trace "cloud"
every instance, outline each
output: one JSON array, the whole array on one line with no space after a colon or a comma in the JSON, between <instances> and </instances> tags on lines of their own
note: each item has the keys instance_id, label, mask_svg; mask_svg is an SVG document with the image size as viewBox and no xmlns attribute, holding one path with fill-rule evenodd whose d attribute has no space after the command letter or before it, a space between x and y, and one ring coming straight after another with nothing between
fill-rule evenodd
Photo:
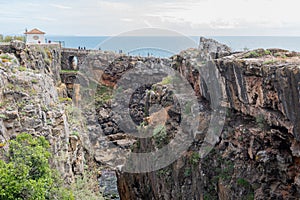
<instances>
[{"instance_id":1,"label":"cloud","mask_svg":"<svg viewBox=\"0 0 300 200\"><path fill-rule=\"evenodd\" d=\"M122 2L118 2L112 1L100 0L102 1L96 1L96 5L101 8L103 8L111 10L127 10L131 8L130 4ZM112 15L115 13L111 13Z\"/></svg>"},{"instance_id":2,"label":"cloud","mask_svg":"<svg viewBox=\"0 0 300 200\"><path fill-rule=\"evenodd\" d=\"M72 9L72 7L67 6L59 4L50 4L51 6L59 9Z\"/></svg>"},{"instance_id":3,"label":"cloud","mask_svg":"<svg viewBox=\"0 0 300 200\"><path fill-rule=\"evenodd\" d=\"M244 26L238 21L245 21L249 23L266 24L270 27L275 27L286 22L296 22L299 18L297 4L296 0L290 0L289 3L279 0L250 0L252 1L244 0L211 0L195 1L191 0L187 2L180 0L170 2L166 2L156 6L156 11L150 14L160 17L163 21L169 21L173 23L180 23L185 22L194 25L209 24L214 28L227 29L231 28L231 29ZM292 6L294 2L294 6Z\"/></svg>"},{"instance_id":4,"label":"cloud","mask_svg":"<svg viewBox=\"0 0 300 200\"><path fill-rule=\"evenodd\" d=\"M148 27L150 28L154 26L150 23L148 22L150 21L145 20L143 21L147 26Z\"/></svg>"},{"instance_id":5,"label":"cloud","mask_svg":"<svg viewBox=\"0 0 300 200\"><path fill-rule=\"evenodd\" d=\"M8 30L18 30L25 26L44 27L48 29L48 33L92 35L113 35L122 32L145 27L153 27L171 29L182 32L188 35L195 34L206 33L223 35L250 34L254 34L258 35L261 33L272 35L273 33L285 35L291 33L295 30L294 36L299 33L300 27L298 7L298 2L295 0L225 0L146 0L142 1L138 0L66 0L62 1L56 0L47 0L43 1L33 0L24 1L14 0L0 2L5 9L0 14L0 26ZM8 28L6 21L11 22Z\"/></svg>"},{"instance_id":6,"label":"cloud","mask_svg":"<svg viewBox=\"0 0 300 200\"><path fill-rule=\"evenodd\" d=\"M39 20L46 21L56 21L57 19L49 17L38 17L35 19Z\"/></svg>"},{"instance_id":7,"label":"cloud","mask_svg":"<svg viewBox=\"0 0 300 200\"><path fill-rule=\"evenodd\" d=\"M130 18L123 18L119 20L122 20L120 21L128 22L132 22L134 20Z\"/></svg>"}]
</instances>

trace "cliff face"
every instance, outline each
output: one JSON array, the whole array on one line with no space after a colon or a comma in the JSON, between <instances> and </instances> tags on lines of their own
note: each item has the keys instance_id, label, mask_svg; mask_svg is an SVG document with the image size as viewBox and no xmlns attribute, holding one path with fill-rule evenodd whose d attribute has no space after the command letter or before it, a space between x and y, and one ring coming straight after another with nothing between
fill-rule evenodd
<instances>
[{"instance_id":1,"label":"cliff face","mask_svg":"<svg viewBox=\"0 0 300 200\"><path fill-rule=\"evenodd\" d=\"M117 188L121 199L281 199L299 199L300 183L299 108L299 72L300 54L277 49L264 50L260 49L253 51L234 53L227 46L219 44L215 41L202 38L199 49L189 49L168 59L132 57L106 52L99 52L92 57L87 56L84 65L92 63L93 68L87 70L81 66L75 70L70 68L61 69L61 48L54 45L38 46L26 46L22 43L15 42L11 45L0 47L5 53L0 54L0 147L7 149L6 142L20 132L27 132L33 135L43 135L50 141L53 155L52 164L63 174L66 183L72 183L77 175L82 175L85 170L98 170L101 190L109 198L118 199ZM184 107L179 104L182 100L174 95L171 78L156 69L157 76L153 78L133 76L121 79L134 69L141 68L146 71L137 71L145 75L156 65L171 68L178 72L188 81L195 93L199 114L192 118L187 118L188 122L199 124L193 133L194 139L187 151L172 163L150 173L127 173L122 168L131 152L137 153L154 152L162 149L177 137L184 114L189 115L194 108L188 103L188 99L183 99ZM203 158L199 152L205 144L205 136L209 131L211 116L215 108L211 93L222 100L226 117L221 134L213 138L214 148L207 150L208 155ZM134 126L145 131L151 130L151 137L139 138L128 134L128 126ZM114 91L119 91L123 94L131 94L127 99L115 100ZM212 59L215 67L204 71L202 67ZM128 111L133 123L127 123L127 119L119 120ZM205 79L214 72L218 72L217 80ZM123 101L128 103L126 109L117 110L121 105ZM131 85L138 88L120 88L121 84ZM221 88L214 88L212 81L217 81ZM81 111L72 105L72 100L74 105L83 105ZM144 86L136 85L141 79Z\"/></svg>"},{"instance_id":2,"label":"cliff face","mask_svg":"<svg viewBox=\"0 0 300 200\"><path fill-rule=\"evenodd\" d=\"M228 53L228 48L215 47L218 43L201 39L204 44L200 44L200 49L188 50L175 57L173 67L189 80L199 98L199 104L205 104L206 99L210 105L209 95L203 83L203 75L195 63L196 58L205 53L213 57L217 68L220 73L227 100L226 122L218 142L213 150L203 159L197 155L203 142L203 138L196 138L186 154L166 168L153 172L141 174L119 173L119 191L122 199L266 199L299 199L299 170L298 166L299 158L299 129L299 86L299 54L278 49L265 50L261 49L239 53ZM205 117L200 119L205 122Z\"/></svg>"},{"instance_id":3,"label":"cliff face","mask_svg":"<svg viewBox=\"0 0 300 200\"><path fill-rule=\"evenodd\" d=\"M37 136L44 136L50 143L53 156L51 165L60 171L66 183L73 183L76 175L81 175L84 171L85 162L89 159L88 153L83 143L83 135L75 134L82 129L82 124L80 124L80 118L74 114L71 103L66 97L66 90L64 85L60 80L60 55L61 47L53 45L46 45L26 46L21 42L14 42L8 47L4 48L2 54L0 54L0 76L1 84L0 89L1 115L0 124L1 128L0 141L5 147L1 147L7 150L8 141L13 138L18 134L24 132Z\"/></svg>"}]
</instances>

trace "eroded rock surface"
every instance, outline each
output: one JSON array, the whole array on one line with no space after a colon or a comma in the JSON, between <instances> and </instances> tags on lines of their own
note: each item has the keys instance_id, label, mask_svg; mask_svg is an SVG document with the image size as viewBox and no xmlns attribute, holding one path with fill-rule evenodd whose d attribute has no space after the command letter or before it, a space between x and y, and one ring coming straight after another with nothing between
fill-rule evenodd
<instances>
[{"instance_id":1,"label":"eroded rock surface","mask_svg":"<svg viewBox=\"0 0 300 200\"><path fill-rule=\"evenodd\" d=\"M119 191L123 199L296 199L300 198L298 180L299 173L298 162L299 158L298 137L299 132L298 127L299 90L298 86L299 80L299 54L278 49L259 50L237 53L226 52L227 56L216 56L217 47L210 48L211 44L215 45L217 43L209 41L207 45L203 44L199 50L195 49L188 50L175 57L176 64L172 66L189 80L199 98L199 103L207 101L211 106L210 96L203 80L203 76L197 62L197 58L202 57L205 50L216 58L214 62L220 73L227 100L227 117L222 133L216 146L205 158L201 159L198 152L203 142L203 137L196 137L195 141L186 154L169 166L158 171L141 174L119 173Z\"/></svg>"},{"instance_id":2,"label":"eroded rock surface","mask_svg":"<svg viewBox=\"0 0 300 200\"><path fill-rule=\"evenodd\" d=\"M230 48L213 40L201 38L199 49L189 49L167 59L134 57L107 52L97 52L91 55L86 51L81 55L79 64L76 69L68 67L69 57L75 56L67 50L64 54L67 59L62 62L65 68L61 69L61 58L62 50L56 46L26 46L17 42L1 47L4 53L0 53L0 148L7 149L7 141L23 131L35 135L43 135L50 141L53 155L52 163L64 176L66 182L71 183L86 170L97 170L102 193L108 198L123 199L300 199L300 164L299 77L300 54L279 49L259 50L243 52L231 52ZM158 170L146 173L126 173L123 169L127 156L131 153L155 152L167 145L178 135L183 114L189 115L195 106L187 104L182 107L180 99L172 91L172 78L152 66L163 66L176 71L188 81L196 97L199 114L188 120L199 124L197 129L192 131L194 139L189 148L177 160ZM221 134L215 134L209 140L205 140L207 132L219 132L218 127L213 131L209 129L211 115L218 106L215 102L221 102L226 118ZM131 95L123 102L128 102L127 109L114 110L122 101L115 101L116 91ZM151 82L145 77L131 76L127 75L139 68L145 70L136 72L156 74ZM151 135L147 138L140 138L128 133L133 126ZM208 148L205 158L199 152L208 141L215 145L213 149ZM122 124L119 117L129 112L130 122ZM120 88L121 84L137 86L135 90L128 88ZM81 63L93 65L92 69L82 68ZM142 80L146 83L141 86L136 84ZM214 87L215 80L221 88ZM115 193L118 187L119 194Z\"/></svg>"}]
</instances>

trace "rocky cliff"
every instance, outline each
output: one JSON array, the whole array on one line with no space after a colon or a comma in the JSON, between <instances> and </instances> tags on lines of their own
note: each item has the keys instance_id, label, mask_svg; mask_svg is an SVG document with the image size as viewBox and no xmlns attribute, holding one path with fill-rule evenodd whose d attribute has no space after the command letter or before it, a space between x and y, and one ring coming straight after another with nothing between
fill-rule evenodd
<instances>
[{"instance_id":1,"label":"rocky cliff","mask_svg":"<svg viewBox=\"0 0 300 200\"><path fill-rule=\"evenodd\" d=\"M77 177L81 177L87 170L92 172L98 169L93 161L92 154L87 147L89 146L88 140L84 139L86 133L78 111L72 105L72 100L67 97L66 85L61 82L60 74L61 70L61 48L56 45L34 45L26 46L21 42L14 41L9 45L0 48L0 78L1 82L0 89L0 100L1 104L0 113L0 141L2 150L1 153L5 153L8 149L8 141L17 135L24 132L28 133L34 136L44 136L50 143L52 152L51 165L60 172L66 184L73 184ZM94 181L97 182L96 176Z\"/></svg>"},{"instance_id":2,"label":"rocky cliff","mask_svg":"<svg viewBox=\"0 0 300 200\"><path fill-rule=\"evenodd\" d=\"M194 142L183 156L167 167L154 172L135 174L119 172L119 189L122 199L296 199L300 198L299 189L299 170L298 166L299 158L298 148L299 144L298 130L299 120L299 54L279 49L260 49L252 51L231 53L229 49L213 41L202 38L199 49L193 49L185 51L174 57L172 67L179 71L190 82L199 98L199 105L205 106L207 100L209 108L212 101L207 94L207 88L203 82L203 75L194 61L205 53L209 54L221 75L223 89L227 100L226 119L222 132L214 148L206 157L202 158L198 153L203 142L203 137L196 137ZM204 123L206 119L204 114L200 119Z\"/></svg>"},{"instance_id":3,"label":"rocky cliff","mask_svg":"<svg viewBox=\"0 0 300 200\"><path fill-rule=\"evenodd\" d=\"M300 180L299 111L299 72L300 54L279 49L260 49L243 52L231 52L230 48L215 41L201 38L199 48L186 50L168 59L134 57L106 52L99 52L87 55L76 69L61 69L61 47L53 45L38 45L26 46L22 43L14 42L10 45L1 47L0 62L0 148L7 149L7 141L23 131L34 135L43 135L49 140L54 156L51 163L64 175L65 183L71 183L86 171L97 171L100 184L100 190L109 199L278 199L299 199ZM141 158L152 166L153 162L163 167L147 172L129 173L126 164L131 153L161 152L167 144L185 143L186 136L181 134L180 126L186 123L196 124L196 128L190 130L193 139L185 152L177 159L165 158L171 162L165 165L147 158ZM192 88L191 96L177 95L185 85L164 71L162 66L181 75ZM133 127L151 136L145 138L130 134ZM220 103L222 110L217 113L213 121L212 117L218 107L215 102ZM192 103L193 95L197 104ZM198 115L191 115L196 110ZM214 137L207 138L212 133ZM91 69L84 68L91 65ZM121 116L128 116L130 120ZM93 181L97 182L95 175Z\"/></svg>"}]
</instances>

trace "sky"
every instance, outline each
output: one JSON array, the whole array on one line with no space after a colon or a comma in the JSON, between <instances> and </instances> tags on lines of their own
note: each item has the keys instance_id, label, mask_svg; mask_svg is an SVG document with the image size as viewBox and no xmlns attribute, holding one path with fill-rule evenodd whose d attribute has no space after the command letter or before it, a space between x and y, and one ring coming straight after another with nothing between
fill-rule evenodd
<instances>
[{"instance_id":1,"label":"sky","mask_svg":"<svg viewBox=\"0 0 300 200\"><path fill-rule=\"evenodd\" d=\"M0 33L5 35L14 34L22 34L26 27L29 31L34 28L38 28L50 35L103 36L113 36L125 32L143 28L158 28L172 30L187 35L200 36L198 35L211 36L300 36L300 14L297 0L190 0L79 0L0 0Z\"/></svg>"}]
</instances>

